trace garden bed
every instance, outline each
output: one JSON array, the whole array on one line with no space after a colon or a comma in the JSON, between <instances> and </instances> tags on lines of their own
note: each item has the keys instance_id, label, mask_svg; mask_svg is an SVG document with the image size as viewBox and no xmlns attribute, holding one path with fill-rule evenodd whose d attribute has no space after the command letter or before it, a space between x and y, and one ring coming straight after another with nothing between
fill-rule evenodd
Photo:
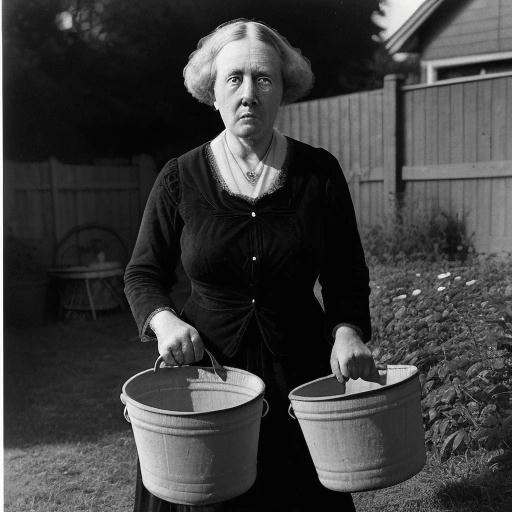
<instances>
[{"instance_id":1,"label":"garden bed","mask_svg":"<svg viewBox=\"0 0 512 512\"><path fill-rule=\"evenodd\" d=\"M380 363L404 363L417 365L421 371L423 386L423 409L429 449L428 465L421 473L403 484L379 491L355 494L358 512L374 510L431 512L476 510L501 511L509 509L512 503L512 465L510 456L511 378L512 265L492 259L471 265L406 263L395 266L371 265L373 332L371 347ZM130 426L124 421L119 395L122 383L133 374L152 366L156 355L156 345L136 342L136 329L130 317L120 314L103 314L98 321L76 321L26 329L9 329L5 335L5 430L5 508L6 512L132 511L135 473L135 449Z\"/></svg>"}]
</instances>

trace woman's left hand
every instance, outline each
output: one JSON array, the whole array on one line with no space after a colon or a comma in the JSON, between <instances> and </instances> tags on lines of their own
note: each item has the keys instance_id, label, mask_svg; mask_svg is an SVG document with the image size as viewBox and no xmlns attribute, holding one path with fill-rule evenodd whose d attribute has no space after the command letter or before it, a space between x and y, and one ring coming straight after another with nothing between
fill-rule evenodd
<instances>
[{"instance_id":1,"label":"woman's left hand","mask_svg":"<svg viewBox=\"0 0 512 512\"><path fill-rule=\"evenodd\" d=\"M368 381L378 381L379 374L370 350L355 330L347 326L342 326L337 329L334 345L331 352L330 364L332 371L339 382L343 382L349 379L354 379L361 378Z\"/></svg>"}]
</instances>

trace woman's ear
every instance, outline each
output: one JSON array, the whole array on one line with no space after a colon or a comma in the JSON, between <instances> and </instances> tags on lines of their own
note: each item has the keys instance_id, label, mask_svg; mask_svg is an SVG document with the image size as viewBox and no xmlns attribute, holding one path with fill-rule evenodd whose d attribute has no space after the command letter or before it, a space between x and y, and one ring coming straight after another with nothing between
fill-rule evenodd
<instances>
[{"instance_id":1,"label":"woman's ear","mask_svg":"<svg viewBox=\"0 0 512 512\"><path fill-rule=\"evenodd\" d=\"M213 106L215 111L218 111L218 106L216 101L213 101Z\"/></svg>"}]
</instances>

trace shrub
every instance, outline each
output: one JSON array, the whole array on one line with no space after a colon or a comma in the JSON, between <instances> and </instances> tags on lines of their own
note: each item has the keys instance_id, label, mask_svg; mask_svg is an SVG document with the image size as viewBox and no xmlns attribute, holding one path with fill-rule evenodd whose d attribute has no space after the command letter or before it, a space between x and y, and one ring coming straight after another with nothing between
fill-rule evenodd
<instances>
[{"instance_id":1,"label":"shrub","mask_svg":"<svg viewBox=\"0 0 512 512\"><path fill-rule=\"evenodd\" d=\"M436 270L431 263L418 261L409 263L403 260L397 265L371 265L372 285L371 304L373 333L371 345L375 357L381 364L413 364L419 369L422 388L422 404L427 446L443 457L469 450L512 449L512 265L510 261L491 258L474 259L470 265L444 261Z\"/></svg>"},{"instance_id":2,"label":"shrub","mask_svg":"<svg viewBox=\"0 0 512 512\"><path fill-rule=\"evenodd\" d=\"M465 215L451 215L439 210L433 210L428 216L420 217L411 215L411 208L397 210L392 225L387 228L380 225L374 226L362 231L362 239L365 251L369 259L380 263L395 262L402 259L415 260L437 261L444 260L465 262L474 251L472 243L472 235L468 235L466 229Z\"/></svg>"}]
</instances>

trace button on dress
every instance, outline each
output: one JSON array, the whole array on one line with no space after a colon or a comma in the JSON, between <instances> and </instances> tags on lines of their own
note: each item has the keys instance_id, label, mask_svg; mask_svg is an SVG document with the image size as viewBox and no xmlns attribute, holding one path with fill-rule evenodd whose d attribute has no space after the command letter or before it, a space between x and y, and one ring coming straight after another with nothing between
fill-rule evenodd
<instances>
[{"instance_id":1,"label":"button on dress","mask_svg":"<svg viewBox=\"0 0 512 512\"><path fill-rule=\"evenodd\" d=\"M288 392L297 385L330 373L329 361L333 328L341 322L358 326L365 342L370 339L369 278L348 187L336 158L326 151L288 138L288 153L280 178L272 189L256 200L231 193L223 184L215 166L208 143L168 162L157 178L147 203L136 244L125 274L125 291L143 342L155 338L148 324L153 313L164 308L178 309L169 296L176 282L176 266L180 261L190 282L190 295L179 311L181 318L196 328L205 344L223 364L244 368L261 376L266 383L266 396L270 403L270 414L262 420L257 483L247 495L206 510L304 510L308 507L335 506L340 512L354 509L349 495L329 491L320 485L297 423L287 416ZM201 508L170 504L151 496L138 478L135 508L138 512L201 510ZM322 287L323 310L312 291L317 277Z\"/></svg>"}]
</instances>

